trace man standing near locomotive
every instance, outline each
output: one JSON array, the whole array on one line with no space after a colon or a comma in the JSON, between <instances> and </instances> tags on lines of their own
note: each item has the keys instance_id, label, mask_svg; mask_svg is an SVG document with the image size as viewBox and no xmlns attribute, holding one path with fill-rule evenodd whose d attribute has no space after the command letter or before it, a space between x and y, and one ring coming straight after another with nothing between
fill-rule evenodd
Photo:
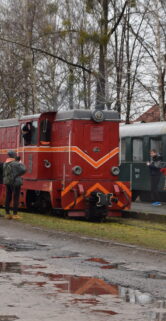
<instances>
[{"instance_id":1,"label":"man standing near locomotive","mask_svg":"<svg viewBox=\"0 0 166 321\"><path fill-rule=\"evenodd\" d=\"M146 163L149 168L150 172L151 194L152 204L154 206L159 206L161 205L160 200L158 189L159 184L161 175L161 157L154 148L150 151L151 161Z\"/></svg>"},{"instance_id":2,"label":"man standing near locomotive","mask_svg":"<svg viewBox=\"0 0 166 321\"><path fill-rule=\"evenodd\" d=\"M17 214L19 202L20 193L22 182L22 175L26 173L26 169L23 163L21 163L15 152L11 150L11 151L8 152L8 157L3 165L3 182L6 186L6 198L5 203L6 217L9 219L18 219L20 218ZM12 198L13 195L13 215L10 214L10 205Z\"/></svg>"}]
</instances>

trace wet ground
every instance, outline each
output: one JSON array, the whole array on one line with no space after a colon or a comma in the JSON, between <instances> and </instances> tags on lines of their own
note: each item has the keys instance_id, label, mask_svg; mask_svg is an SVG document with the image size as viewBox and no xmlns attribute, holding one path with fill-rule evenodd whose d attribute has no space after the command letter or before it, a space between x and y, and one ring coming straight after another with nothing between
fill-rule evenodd
<instances>
[{"instance_id":1,"label":"wet ground","mask_svg":"<svg viewBox=\"0 0 166 321\"><path fill-rule=\"evenodd\" d=\"M10 221L0 218L0 321L11 321L15 320L28 321L50 320L87 321L103 321L107 320L120 321L166 321L166 253L137 248L136 246L127 246L120 244L81 237L53 231L48 231L31 227L20 222Z\"/></svg>"},{"instance_id":2,"label":"wet ground","mask_svg":"<svg viewBox=\"0 0 166 321\"><path fill-rule=\"evenodd\" d=\"M140 212L156 214L161 215L166 216L166 203L161 203L161 205L159 206L153 206L151 203L147 202L141 202L138 200L139 201L132 202L131 209L131 211Z\"/></svg>"}]
</instances>

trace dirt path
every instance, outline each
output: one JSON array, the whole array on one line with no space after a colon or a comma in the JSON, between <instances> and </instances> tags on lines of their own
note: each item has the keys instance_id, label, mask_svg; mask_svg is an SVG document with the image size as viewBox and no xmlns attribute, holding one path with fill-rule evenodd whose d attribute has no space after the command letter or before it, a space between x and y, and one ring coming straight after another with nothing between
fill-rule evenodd
<instances>
[{"instance_id":1,"label":"dirt path","mask_svg":"<svg viewBox=\"0 0 166 321\"><path fill-rule=\"evenodd\" d=\"M74 236L59 232L42 230L19 222L10 221L0 218L0 302L0 321L6 321L19 320L23 321L56 320L102 321L107 320L122 321L166 321L166 253L141 249L134 246L129 247L114 243Z\"/></svg>"}]
</instances>

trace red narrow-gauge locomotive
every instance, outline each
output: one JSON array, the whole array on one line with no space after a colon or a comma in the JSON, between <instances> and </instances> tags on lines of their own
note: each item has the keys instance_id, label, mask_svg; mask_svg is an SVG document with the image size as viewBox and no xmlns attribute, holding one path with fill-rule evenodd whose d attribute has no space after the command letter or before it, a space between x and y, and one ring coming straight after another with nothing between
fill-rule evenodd
<instances>
[{"instance_id":1,"label":"red narrow-gauge locomotive","mask_svg":"<svg viewBox=\"0 0 166 321\"><path fill-rule=\"evenodd\" d=\"M7 152L12 149L17 152L26 166L27 171L23 178L23 185L21 190L20 207L32 210L46 211L51 208L59 214L64 213L69 216L84 216L90 219L101 219L107 216L120 216L122 209L126 209L130 207L131 197L129 182L122 182L118 180L119 170L119 118L118 113L111 111L106 111L96 110L92 112L89 110L72 110L68 111L46 112L39 115L24 116L20 120L14 119L0 120L0 161L4 162L7 156ZM1 185L0 205L4 205L5 193L5 186Z\"/></svg>"}]
</instances>

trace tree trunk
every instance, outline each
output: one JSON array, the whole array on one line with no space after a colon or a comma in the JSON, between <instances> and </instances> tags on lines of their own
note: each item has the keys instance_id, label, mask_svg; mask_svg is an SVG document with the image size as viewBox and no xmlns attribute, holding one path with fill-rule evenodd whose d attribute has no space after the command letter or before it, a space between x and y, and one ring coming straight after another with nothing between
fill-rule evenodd
<instances>
[{"instance_id":1,"label":"tree trunk","mask_svg":"<svg viewBox=\"0 0 166 321\"><path fill-rule=\"evenodd\" d=\"M99 55L99 68L97 80L97 84L96 103L96 109L104 109L106 100L105 94L106 86L106 63L107 51L107 47L108 39L107 41L108 33L108 0L103 0L101 1L102 9L102 16L100 22L100 36Z\"/></svg>"}]
</instances>

